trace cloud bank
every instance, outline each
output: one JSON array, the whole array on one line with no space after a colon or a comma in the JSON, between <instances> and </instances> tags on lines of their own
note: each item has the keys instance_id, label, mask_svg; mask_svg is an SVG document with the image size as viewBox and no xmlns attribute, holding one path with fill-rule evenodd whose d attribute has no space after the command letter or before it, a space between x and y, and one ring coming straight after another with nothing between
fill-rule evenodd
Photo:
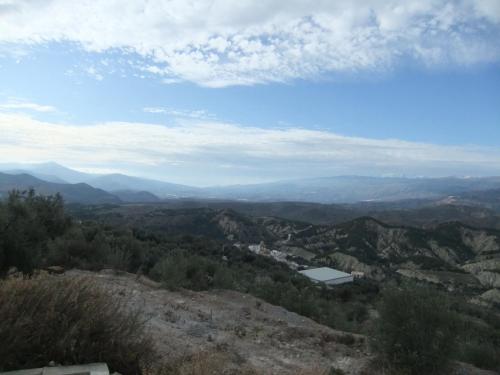
<instances>
[{"instance_id":1,"label":"cloud bank","mask_svg":"<svg viewBox=\"0 0 500 375\"><path fill-rule=\"evenodd\" d=\"M78 1L56 0L37 1L27 0L0 0L0 44L23 45L27 46L52 42L72 42L86 50L95 52L118 51L126 55L137 69L159 76L166 82L176 82L180 79L211 87L253 84L315 78L334 73L381 70L389 69L406 60L429 66L453 64L464 65L498 61L500 54L500 0L359 0L343 1L321 0L268 0L264 1L242 0L173 0L169 1L155 0L82 0Z\"/></svg>"},{"instance_id":2,"label":"cloud bank","mask_svg":"<svg viewBox=\"0 0 500 375\"><path fill-rule=\"evenodd\" d=\"M89 170L117 170L122 172L178 182L199 185L246 183L305 177L313 177L333 175L383 175L392 174L413 176L418 175L436 176L449 175L491 175L500 172L500 150L484 148L459 146L447 146L410 142L393 139L382 140L342 136L334 133L296 128L284 129L267 129L203 120L172 126L125 122L111 122L82 126L42 122L24 114L0 113L0 159L4 162L33 162L54 161L73 167Z\"/></svg>"}]
</instances>

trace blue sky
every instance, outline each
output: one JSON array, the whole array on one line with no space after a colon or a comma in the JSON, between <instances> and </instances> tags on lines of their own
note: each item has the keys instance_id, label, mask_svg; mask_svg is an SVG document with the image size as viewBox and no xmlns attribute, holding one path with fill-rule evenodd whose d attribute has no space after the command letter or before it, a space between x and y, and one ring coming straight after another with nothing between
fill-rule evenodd
<instances>
[{"instance_id":1,"label":"blue sky","mask_svg":"<svg viewBox=\"0 0 500 375\"><path fill-rule=\"evenodd\" d=\"M101 172L119 172L196 185L243 183L344 174L428 176L500 174L500 1L430 1L423 7L419 1L375 1L333 6L321 1L311 7L299 0L286 5L276 0L257 5L250 2L237 6L225 1L199 2L188 5L175 1L170 9L158 2L129 1L124 9L112 1L94 1L83 8L56 0L40 3L0 0L0 156L4 161L35 162L53 160L77 169Z\"/></svg>"}]
</instances>

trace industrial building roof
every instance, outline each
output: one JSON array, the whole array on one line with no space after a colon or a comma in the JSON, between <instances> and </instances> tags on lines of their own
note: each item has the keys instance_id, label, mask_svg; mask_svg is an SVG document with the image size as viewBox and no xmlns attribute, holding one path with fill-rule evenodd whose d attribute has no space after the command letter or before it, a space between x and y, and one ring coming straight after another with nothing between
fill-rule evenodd
<instances>
[{"instance_id":1,"label":"industrial building roof","mask_svg":"<svg viewBox=\"0 0 500 375\"><path fill-rule=\"evenodd\" d=\"M309 269L298 272L314 280L320 281L324 282L329 280L342 278L351 276L350 274L337 270L327 267L320 267L322 268Z\"/></svg>"}]
</instances>

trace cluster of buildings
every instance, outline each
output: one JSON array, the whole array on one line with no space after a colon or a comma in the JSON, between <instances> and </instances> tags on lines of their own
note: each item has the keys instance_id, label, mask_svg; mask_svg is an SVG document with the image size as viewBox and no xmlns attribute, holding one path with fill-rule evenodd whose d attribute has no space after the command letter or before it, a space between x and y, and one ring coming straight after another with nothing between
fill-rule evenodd
<instances>
[{"instance_id":1,"label":"cluster of buildings","mask_svg":"<svg viewBox=\"0 0 500 375\"><path fill-rule=\"evenodd\" d=\"M262 243L258 244L249 245L248 248L250 251L256 254L271 257L279 262L286 263L291 269L297 270L300 266L295 262L291 261L286 253L276 250L271 250L266 247L263 241L260 242Z\"/></svg>"},{"instance_id":2,"label":"cluster of buildings","mask_svg":"<svg viewBox=\"0 0 500 375\"><path fill-rule=\"evenodd\" d=\"M322 267L318 268L313 268L297 271L312 280L313 282L322 283L329 285L336 285L353 282L355 278L364 278L364 273L355 271L348 273L327 267ZM299 270L299 265L288 258L288 254L280 251L267 249L263 241L259 244L252 244L248 246L248 249L255 254L271 257L280 262L285 263L291 268L295 270Z\"/></svg>"}]
</instances>

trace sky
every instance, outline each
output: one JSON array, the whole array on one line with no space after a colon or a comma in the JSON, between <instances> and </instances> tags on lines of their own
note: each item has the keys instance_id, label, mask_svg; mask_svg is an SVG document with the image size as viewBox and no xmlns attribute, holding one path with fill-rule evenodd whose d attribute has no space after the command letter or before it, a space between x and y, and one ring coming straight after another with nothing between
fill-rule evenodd
<instances>
[{"instance_id":1,"label":"sky","mask_svg":"<svg viewBox=\"0 0 500 375\"><path fill-rule=\"evenodd\" d=\"M252 183L288 179L340 175L401 176L471 176L500 175L500 0L357 0L347 1L265 0L261 1L197 0L143 1L95 0L0 0L0 161L28 163L54 161L78 170L100 173L122 173L199 186Z\"/></svg>"}]
</instances>

